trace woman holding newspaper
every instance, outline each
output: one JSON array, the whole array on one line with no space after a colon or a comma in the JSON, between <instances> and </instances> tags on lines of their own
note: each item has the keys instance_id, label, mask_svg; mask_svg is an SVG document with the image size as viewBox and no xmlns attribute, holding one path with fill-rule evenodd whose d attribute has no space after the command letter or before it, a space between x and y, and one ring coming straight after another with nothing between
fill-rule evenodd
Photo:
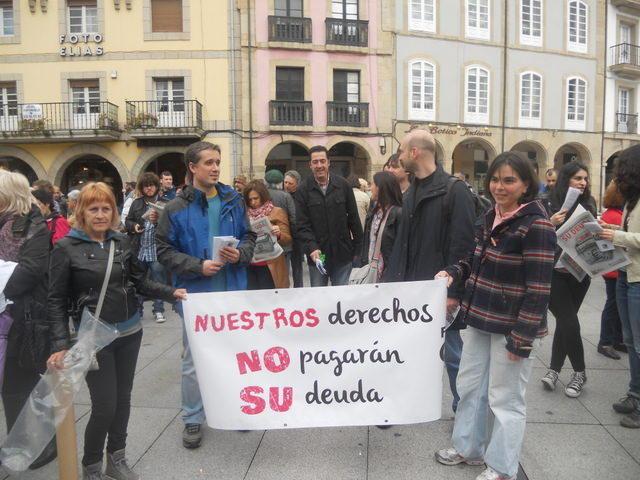
<instances>
[{"instance_id":1,"label":"woman holding newspaper","mask_svg":"<svg viewBox=\"0 0 640 480\"><path fill-rule=\"evenodd\" d=\"M449 285L455 280L466 279L465 294L459 316L468 326L457 382L460 399L457 409L452 439L453 446L436 452L436 461L446 465L467 464L488 466L476 480L511 480L516 478L520 451L526 424L526 387L534 365L531 354L547 331L546 317L556 242L556 235L543 206L536 198L538 191L538 180L529 161L517 153L505 152L497 157L488 169L485 191L489 192L496 206L482 217L482 225L476 232L476 247L469 257L437 274L435 278L448 278ZM489 411L494 415L493 430L488 429Z\"/></svg>"},{"instance_id":2,"label":"woman holding newspaper","mask_svg":"<svg viewBox=\"0 0 640 480\"><path fill-rule=\"evenodd\" d=\"M553 274L549 307L556 320L556 327L553 340L550 368L541 380L545 389L551 391L555 390L560 372L568 355L573 371L564 393L573 399L581 395L586 380L584 352L579 321L578 312L590 285L590 277L586 276L580 281L564 267L556 264ZM551 222L557 230L569 219L579 204L596 218L597 214L596 203L590 193L588 168L581 163L573 161L564 165L559 172L557 182L548 199L547 206ZM556 250L556 261L560 258L561 250Z\"/></svg>"},{"instance_id":3,"label":"woman holding newspaper","mask_svg":"<svg viewBox=\"0 0 640 480\"><path fill-rule=\"evenodd\" d=\"M625 200L622 227L601 222L604 229L600 234L601 239L612 241L614 245L625 247L632 263L618 271L616 297L623 333L623 341L627 348L631 375L628 393L612 406L615 412L628 414L619 421L622 426L630 428L640 428L640 208L638 204L640 197L640 145L635 145L619 153L616 177L617 185Z\"/></svg>"},{"instance_id":4,"label":"woman holding newspaper","mask_svg":"<svg viewBox=\"0 0 640 480\"><path fill-rule=\"evenodd\" d=\"M245 187L243 194L252 228L258 236L255 247L253 260L247 271L248 289L251 290L281 288L289 288L289 276L286 259L282 247L292 244L292 239L287 213L282 209L274 206L268 191L263 182L259 180L253 180Z\"/></svg>"}]
</instances>

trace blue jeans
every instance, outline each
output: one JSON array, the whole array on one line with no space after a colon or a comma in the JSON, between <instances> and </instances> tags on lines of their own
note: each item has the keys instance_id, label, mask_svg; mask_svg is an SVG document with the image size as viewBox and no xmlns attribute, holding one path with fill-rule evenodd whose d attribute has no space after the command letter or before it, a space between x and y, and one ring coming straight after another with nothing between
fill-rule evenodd
<instances>
[{"instance_id":1,"label":"blue jeans","mask_svg":"<svg viewBox=\"0 0 640 480\"><path fill-rule=\"evenodd\" d=\"M599 346L608 346L619 345L622 341L621 323L616 302L616 278L605 278L606 292L606 301L602 313Z\"/></svg>"},{"instance_id":2,"label":"blue jeans","mask_svg":"<svg viewBox=\"0 0 640 480\"><path fill-rule=\"evenodd\" d=\"M309 265L310 277L310 283L311 287L326 286L328 285L329 280L331 280L331 285L334 286L347 285L352 268L352 263L350 263L340 266L333 267L327 276L321 274L318 270L315 265Z\"/></svg>"},{"instance_id":3,"label":"blue jeans","mask_svg":"<svg viewBox=\"0 0 640 480\"><path fill-rule=\"evenodd\" d=\"M453 396L452 408L455 413L459 402L459 395L456 387L456 383L459 369L463 346L463 342L459 330L447 330L445 333L445 337L444 360L449 380L451 392Z\"/></svg>"},{"instance_id":4,"label":"blue jeans","mask_svg":"<svg viewBox=\"0 0 640 480\"><path fill-rule=\"evenodd\" d=\"M182 311L180 311L183 327L183 342L182 365L182 388L181 392L182 400L182 417L184 424L197 424L201 425L205 423L205 414L194 363L191 353Z\"/></svg>"},{"instance_id":5,"label":"blue jeans","mask_svg":"<svg viewBox=\"0 0 640 480\"><path fill-rule=\"evenodd\" d=\"M627 282L627 272L620 271L617 283L616 298L622 326L623 341L627 348L630 368L630 373L629 394L640 399L640 282Z\"/></svg>"},{"instance_id":6,"label":"blue jeans","mask_svg":"<svg viewBox=\"0 0 640 480\"><path fill-rule=\"evenodd\" d=\"M467 333L458 376L460 400L455 420L452 438L453 447L466 459L484 459L487 466L504 475L513 476L517 474L520 454L526 423L526 387L532 371L533 362L532 357L515 361L510 360L507 355L505 335L488 333L469 326ZM489 430L490 410L494 417L491 430ZM534 348L540 343L537 339L534 343Z\"/></svg>"},{"instance_id":7,"label":"blue jeans","mask_svg":"<svg viewBox=\"0 0 640 480\"><path fill-rule=\"evenodd\" d=\"M156 261L154 262L142 262L148 269L149 278L154 281L159 283L166 284L167 282L167 274L165 269L160 262ZM164 313L164 302L160 299L153 299L153 313ZM138 306L141 314L143 309L144 297L140 295L138 297Z\"/></svg>"}]
</instances>

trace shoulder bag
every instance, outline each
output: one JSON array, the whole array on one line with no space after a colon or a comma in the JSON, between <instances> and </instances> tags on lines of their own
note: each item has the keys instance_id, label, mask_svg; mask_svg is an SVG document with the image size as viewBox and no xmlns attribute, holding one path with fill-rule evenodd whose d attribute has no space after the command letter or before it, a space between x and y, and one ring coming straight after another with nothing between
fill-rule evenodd
<instances>
[{"instance_id":1,"label":"shoulder bag","mask_svg":"<svg viewBox=\"0 0 640 480\"><path fill-rule=\"evenodd\" d=\"M349 285L372 284L377 283L378 275L379 260L381 253L381 244L385 226L392 207L390 207L387 211L378 229L374 252L371 262L363 267L352 269L349 279Z\"/></svg>"}]
</instances>

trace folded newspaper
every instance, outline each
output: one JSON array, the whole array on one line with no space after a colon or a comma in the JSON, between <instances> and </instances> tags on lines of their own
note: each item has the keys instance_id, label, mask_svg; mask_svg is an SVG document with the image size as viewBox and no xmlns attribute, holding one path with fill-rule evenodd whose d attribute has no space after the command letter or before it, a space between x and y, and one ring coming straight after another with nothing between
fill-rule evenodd
<instances>
[{"instance_id":1,"label":"folded newspaper","mask_svg":"<svg viewBox=\"0 0 640 480\"><path fill-rule=\"evenodd\" d=\"M262 217L251 221L251 229L257 236L252 263L268 261L272 260L283 254L283 249L278 243L276 236L272 232L272 226L268 217Z\"/></svg>"}]
</instances>

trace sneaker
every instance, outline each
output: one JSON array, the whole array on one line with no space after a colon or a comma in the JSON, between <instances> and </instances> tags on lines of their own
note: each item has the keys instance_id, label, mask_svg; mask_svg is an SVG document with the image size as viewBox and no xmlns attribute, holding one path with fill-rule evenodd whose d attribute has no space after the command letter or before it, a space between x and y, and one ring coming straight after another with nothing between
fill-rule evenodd
<instances>
[{"instance_id":1,"label":"sneaker","mask_svg":"<svg viewBox=\"0 0 640 480\"><path fill-rule=\"evenodd\" d=\"M615 350L613 346L607 345L599 345L597 348L598 353L599 353L609 358L616 360L620 360L621 358L620 354Z\"/></svg>"},{"instance_id":2,"label":"sneaker","mask_svg":"<svg viewBox=\"0 0 640 480\"><path fill-rule=\"evenodd\" d=\"M624 344L616 344L612 347L616 350L623 353L628 353L628 350L626 345Z\"/></svg>"},{"instance_id":3,"label":"sneaker","mask_svg":"<svg viewBox=\"0 0 640 480\"><path fill-rule=\"evenodd\" d=\"M476 480L516 480L517 476L510 476L501 474L497 472L490 467L487 467L481 474L476 477Z\"/></svg>"},{"instance_id":4,"label":"sneaker","mask_svg":"<svg viewBox=\"0 0 640 480\"><path fill-rule=\"evenodd\" d=\"M91 465L82 466L82 480L106 480L102 472L102 461Z\"/></svg>"},{"instance_id":5,"label":"sneaker","mask_svg":"<svg viewBox=\"0 0 640 480\"><path fill-rule=\"evenodd\" d=\"M476 466L485 464L483 459L466 459L459 454L455 448L451 447L444 449L438 450L435 454L435 459L441 464L450 466L457 465L461 463L464 463L468 465L472 465Z\"/></svg>"},{"instance_id":6,"label":"sneaker","mask_svg":"<svg viewBox=\"0 0 640 480\"><path fill-rule=\"evenodd\" d=\"M625 397L623 397L617 402L612 405L613 409L618 413L625 414L629 414L633 412L637 408L640 403L640 400L637 398L627 394Z\"/></svg>"},{"instance_id":7,"label":"sneaker","mask_svg":"<svg viewBox=\"0 0 640 480\"><path fill-rule=\"evenodd\" d=\"M125 449L120 450L112 453L107 452L107 463L104 475L106 479L113 480L138 480L140 479L139 475L131 470L127 463L125 456Z\"/></svg>"},{"instance_id":8,"label":"sneaker","mask_svg":"<svg viewBox=\"0 0 640 480\"><path fill-rule=\"evenodd\" d=\"M155 312L154 314L156 323L161 324L161 323L165 323L166 319L164 316L163 312Z\"/></svg>"},{"instance_id":9,"label":"sneaker","mask_svg":"<svg viewBox=\"0 0 640 480\"><path fill-rule=\"evenodd\" d=\"M624 417L620 421L620 423L623 427L636 429L640 428L640 407L635 409L635 411L628 415Z\"/></svg>"},{"instance_id":10,"label":"sneaker","mask_svg":"<svg viewBox=\"0 0 640 480\"><path fill-rule=\"evenodd\" d=\"M559 373L554 370L550 369L541 380L545 389L549 391L555 391L557 380L558 382Z\"/></svg>"},{"instance_id":11,"label":"sneaker","mask_svg":"<svg viewBox=\"0 0 640 480\"><path fill-rule=\"evenodd\" d=\"M186 424L183 433L183 445L185 448L192 449L198 448L200 446L202 439L202 433L200 424Z\"/></svg>"},{"instance_id":12,"label":"sneaker","mask_svg":"<svg viewBox=\"0 0 640 480\"><path fill-rule=\"evenodd\" d=\"M570 381L565 389L565 394L572 398L576 398L580 396L582 392L584 384L586 383L587 379L585 372L574 372L571 377Z\"/></svg>"}]
</instances>

